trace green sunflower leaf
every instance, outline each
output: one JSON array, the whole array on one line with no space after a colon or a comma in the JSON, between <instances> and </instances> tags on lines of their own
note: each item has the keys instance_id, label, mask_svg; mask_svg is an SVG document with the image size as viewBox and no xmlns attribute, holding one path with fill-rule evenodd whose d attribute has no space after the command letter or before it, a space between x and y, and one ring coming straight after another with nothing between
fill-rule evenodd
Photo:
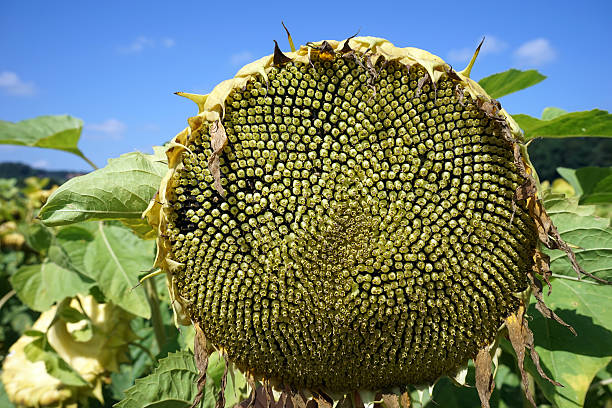
<instances>
[{"instance_id":1,"label":"green sunflower leaf","mask_svg":"<svg viewBox=\"0 0 612 408\"><path fill-rule=\"evenodd\" d=\"M501 97L535 85L547 78L535 70L522 71L515 69L511 69L506 71L488 76L482 79L478 82L492 98L496 99Z\"/></svg>"},{"instance_id":2,"label":"green sunflower leaf","mask_svg":"<svg viewBox=\"0 0 612 408\"><path fill-rule=\"evenodd\" d=\"M106 167L72 179L62 185L53 193L39 213L42 222L49 226L65 225L88 220L121 220L141 236L145 238L152 238L156 234L141 216L154 196L167 169L164 155L158 151L157 155L149 155L138 152L125 154L115 159L111 159Z\"/></svg>"}]
</instances>

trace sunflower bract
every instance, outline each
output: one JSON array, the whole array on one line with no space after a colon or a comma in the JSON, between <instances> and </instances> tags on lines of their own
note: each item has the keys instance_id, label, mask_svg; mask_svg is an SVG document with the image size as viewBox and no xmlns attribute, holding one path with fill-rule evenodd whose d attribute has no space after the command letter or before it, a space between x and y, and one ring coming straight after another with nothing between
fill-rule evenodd
<instances>
[{"instance_id":1,"label":"sunflower bract","mask_svg":"<svg viewBox=\"0 0 612 408\"><path fill-rule=\"evenodd\" d=\"M228 93L221 122L228 140L219 157L221 190L214 187L214 176L209 169L211 154L211 122L206 121L190 134L182 160L169 182L167 233L170 259L181 265L173 272L178 294L191 319L199 323L209 342L223 349L237 366L252 373L298 388L339 390L378 389L428 383L459 368L494 340L504 319L516 310L521 302L516 294L527 289L526 271L532 267L537 238L534 224L523 203L512 200L517 189L524 181L516 167L511 144L501 136L501 124L487 116L458 80L444 75L433 85L425 67L379 58L373 65L360 51L345 55L314 51L309 62L294 61L268 69L266 77L254 75L243 86Z\"/></svg>"}]
</instances>

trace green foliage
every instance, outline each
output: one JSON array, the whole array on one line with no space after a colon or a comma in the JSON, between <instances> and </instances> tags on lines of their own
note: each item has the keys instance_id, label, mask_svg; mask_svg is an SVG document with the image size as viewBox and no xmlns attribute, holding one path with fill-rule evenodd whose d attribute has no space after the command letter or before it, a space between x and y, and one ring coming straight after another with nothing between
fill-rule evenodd
<instances>
[{"instance_id":1,"label":"green foliage","mask_svg":"<svg viewBox=\"0 0 612 408\"><path fill-rule=\"evenodd\" d=\"M525 134L525 139L528 140L538 137L551 137L556 138L579 137L608 137L612 136L612 115L606 111L596 109L589 111L567 113L559 116L551 115L550 110L546 117L539 119L523 114L512 115Z\"/></svg>"},{"instance_id":2,"label":"green foliage","mask_svg":"<svg viewBox=\"0 0 612 408\"><path fill-rule=\"evenodd\" d=\"M567 168L557 168L558 173L570 183L574 189L576 194L580 196L580 204L603 204L612 203L612 167L603 168L597 167L586 167L575 170Z\"/></svg>"},{"instance_id":3,"label":"green foliage","mask_svg":"<svg viewBox=\"0 0 612 408\"><path fill-rule=\"evenodd\" d=\"M120 220L125 222L142 236L152 235L153 231L141 217L158 187L167 167L164 163L165 157L162 150L157 149L157 155L148 155L137 152L125 154L116 159L111 159L106 167L92 172L86 175L73 178L60 187L49 199L39 214L42 221L49 226L65 225L88 220Z\"/></svg>"},{"instance_id":4,"label":"green foliage","mask_svg":"<svg viewBox=\"0 0 612 408\"><path fill-rule=\"evenodd\" d=\"M555 387L532 370L533 377L544 393L547 399L560 408L582 407L588 390L597 372L606 367L612 360L612 310L609 306L612 302L612 286L597 285L587 281L581 282L564 279L555 279L552 283L552 293L545 298L547 305L557 313L564 321L573 326L578 334L577 338L567 329L556 322L544 317L532 307L528 313L534 318L529 324L534 333L536 349L540 357L542 366L549 376L562 383L564 387ZM600 262L601 266L611 263L604 258ZM553 271L557 270L553 264Z\"/></svg>"},{"instance_id":5,"label":"green foliage","mask_svg":"<svg viewBox=\"0 0 612 408\"><path fill-rule=\"evenodd\" d=\"M128 230L118 226L109 226L99 223L94 239L89 244L83 258L83 263L88 275L95 279L105 297L114 303L135 314L146 318L150 317L150 308L143 287L137 287L139 275L150 268L153 262L154 248L153 242L140 240Z\"/></svg>"},{"instance_id":6,"label":"green foliage","mask_svg":"<svg viewBox=\"0 0 612 408\"><path fill-rule=\"evenodd\" d=\"M82 156L81 152L77 147L83 126L83 122L79 119L65 115L60 116L41 116L15 123L4 121L0 121L0 144L6 144L21 145L57 149L73 153Z\"/></svg>"},{"instance_id":7,"label":"green foliage","mask_svg":"<svg viewBox=\"0 0 612 408\"><path fill-rule=\"evenodd\" d=\"M167 357L160 360L154 371L146 377L136 380L135 385L125 391L126 397L119 403L114 406L118 408L138 408L154 406L150 404L158 404L163 401L171 400L180 402L179 407L189 407L193 399L197 393L197 381L199 374L192 353L183 351L171 354Z\"/></svg>"},{"instance_id":8,"label":"green foliage","mask_svg":"<svg viewBox=\"0 0 612 408\"><path fill-rule=\"evenodd\" d=\"M67 297L82 293L87 293L93 284L93 280L78 272L67 269L51 261L48 260L40 264L23 266L11 277L10 281L14 289L21 300L32 309L41 312L46 310L55 303L60 301Z\"/></svg>"},{"instance_id":9,"label":"green foliage","mask_svg":"<svg viewBox=\"0 0 612 408\"><path fill-rule=\"evenodd\" d=\"M170 406L183 407L189 407L197 392L197 382L199 375L192 352L182 351L170 354L165 358L161 359L153 372L146 377L136 380L135 385L125 391L125 398L115 406L119 408L162 407ZM217 396L220 390L222 377L225 370L225 363L218 353L214 353L209 358L206 384L203 398L200 406L204 408L214 408ZM239 372L235 372L227 377L228 385L225 392L225 408L232 408L247 397L247 386L244 378Z\"/></svg>"},{"instance_id":10,"label":"green foliage","mask_svg":"<svg viewBox=\"0 0 612 408\"><path fill-rule=\"evenodd\" d=\"M579 263L583 269L603 279L612 280L612 229L610 225L610 219L593 216L596 207L578 205L578 198L565 198L558 196L546 196L545 205L550 216L564 240L574 248L574 252ZM551 258L551 269L555 274L573 277L577 276L564 253L560 251L547 251Z\"/></svg>"},{"instance_id":11,"label":"green foliage","mask_svg":"<svg viewBox=\"0 0 612 408\"><path fill-rule=\"evenodd\" d=\"M504 72L498 73L484 78L479 81L478 82L489 95L496 99L532 86L537 84L547 78L535 70L522 71L515 69L511 69Z\"/></svg>"}]
</instances>

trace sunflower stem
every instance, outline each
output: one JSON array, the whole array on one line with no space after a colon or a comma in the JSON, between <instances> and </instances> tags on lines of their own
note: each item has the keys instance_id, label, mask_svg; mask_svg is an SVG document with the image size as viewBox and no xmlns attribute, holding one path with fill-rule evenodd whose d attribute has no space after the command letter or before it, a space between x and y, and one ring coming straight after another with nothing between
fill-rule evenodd
<instances>
[{"instance_id":1,"label":"sunflower stem","mask_svg":"<svg viewBox=\"0 0 612 408\"><path fill-rule=\"evenodd\" d=\"M167 340L163 321L161 316L160 303L156 288L155 288L153 279L147 279L144 283L149 304L151 308L151 319L157 344L160 352L163 350Z\"/></svg>"}]
</instances>

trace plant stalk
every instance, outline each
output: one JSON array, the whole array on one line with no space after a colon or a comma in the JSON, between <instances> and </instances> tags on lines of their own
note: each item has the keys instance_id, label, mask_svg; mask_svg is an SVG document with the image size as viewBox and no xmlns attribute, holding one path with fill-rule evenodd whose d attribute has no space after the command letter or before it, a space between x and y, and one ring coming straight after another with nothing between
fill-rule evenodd
<instances>
[{"instance_id":1,"label":"plant stalk","mask_svg":"<svg viewBox=\"0 0 612 408\"><path fill-rule=\"evenodd\" d=\"M79 157L80 157L88 163L94 170L98 170L98 166L94 165L96 164L94 163L84 155L82 154L80 154Z\"/></svg>"},{"instance_id":2,"label":"plant stalk","mask_svg":"<svg viewBox=\"0 0 612 408\"><path fill-rule=\"evenodd\" d=\"M157 344L160 352L161 352L167 341L164 324L161 316L160 303L158 295L152 279L149 279L144 282L148 301L151 309L151 319Z\"/></svg>"}]
</instances>

